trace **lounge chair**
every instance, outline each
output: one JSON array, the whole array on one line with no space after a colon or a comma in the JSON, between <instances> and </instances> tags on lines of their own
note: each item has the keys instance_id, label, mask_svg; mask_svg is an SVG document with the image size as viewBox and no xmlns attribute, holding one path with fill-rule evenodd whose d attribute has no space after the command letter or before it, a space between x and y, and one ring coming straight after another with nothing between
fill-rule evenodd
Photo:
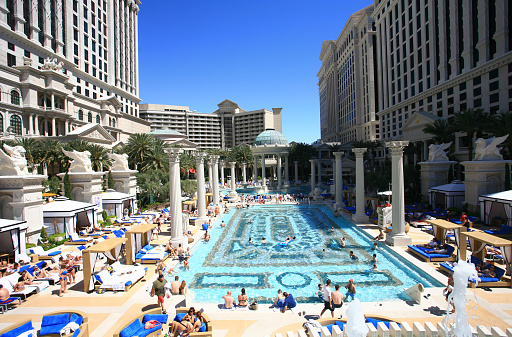
<instances>
[{"instance_id":1,"label":"lounge chair","mask_svg":"<svg viewBox=\"0 0 512 337\"><path fill-rule=\"evenodd\" d=\"M45 251L43 247L39 246L36 246L29 249L29 250L32 255L32 260L33 262L37 262L40 260L51 260L52 256L58 255L62 252L59 250L49 251Z\"/></svg>"},{"instance_id":2,"label":"lounge chair","mask_svg":"<svg viewBox=\"0 0 512 337\"><path fill-rule=\"evenodd\" d=\"M126 321L122 322L119 328L114 332L113 337L122 337L137 336L141 337L150 335L151 336L155 336L161 332L162 332L163 324L167 323L169 317L168 314L162 314L160 308L158 309L154 309L141 314L141 315L131 318ZM159 325L151 329L144 329L145 323L151 320L155 320L161 323Z\"/></svg>"},{"instance_id":3,"label":"lounge chair","mask_svg":"<svg viewBox=\"0 0 512 337\"><path fill-rule=\"evenodd\" d=\"M21 299L18 297L10 297L10 298L4 301L0 301L0 309L3 314L6 310L7 311L9 305L13 305L17 303L15 302L18 301L18 304L21 304Z\"/></svg>"},{"instance_id":4,"label":"lounge chair","mask_svg":"<svg viewBox=\"0 0 512 337\"><path fill-rule=\"evenodd\" d=\"M410 252L416 255L424 260L428 262L456 261L456 257L452 255L456 247L450 245L446 245L448 251L444 254L440 253L434 253L432 249L418 246L414 245L409 245L408 247Z\"/></svg>"},{"instance_id":5,"label":"lounge chair","mask_svg":"<svg viewBox=\"0 0 512 337\"><path fill-rule=\"evenodd\" d=\"M118 261L111 265L113 270L111 274L108 270L104 270L94 275L96 281L100 284L99 288L107 290L120 291L126 291L137 282L144 277L148 269L147 267L135 266L131 266L121 265Z\"/></svg>"},{"instance_id":6,"label":"lounge chair","mask_svg":"<svg viewBox=\"0 0 512 337\"><path fill-rule=\"evenodd\" d=\"M84 243L88 243L92 241L94 239L90 238L80 238L77 233L73 233L68 236L68 237L70 241L65 242L65 244L72 245L83 245Z\"/></svg>"},{"instance_id":7,"label":"lounge chair","mask_svg":"<svg viewBox=\"0 0 512 337\"><path fill-rule=\"evenodd\" d=\"M498 230L484 230L484 232L489 234L496 235L510 235L512 232L512 227L506 225L502 225L502 227Z\"/></svg>"},{"instance_id":8,"label":"lounge chair","mask_svg":"<svg viewBox=\"0 0 512 337\"><path fill-rule=\"evenodd\" d=\"M480 281L476 285L476 281L472 279L468 280L470 281L470 287L474 288L475 287L504 287L502 286L510 287L511 283L511 281L501 281L501 279L505 273L505 270L494 265L492 264L487 264L482 270L491 268L490 267L490 266L494 266L495 268L496 277L480 277Z\"/></svg>"},{"instance_id":9,"label":"lounge chair","mask_svg":"<svg viewBox=\"0 0 512 337\"><path fill-rule=\"evenodd\" d=\"M26 320L19 322L12 325L7 328L0 331L0 337L6 337L17 336L28 335L29 332L33 332L35 336L37 334L36 333L31 320Z\"/></svg>"},{"instance_id":10,"label":"lounge chair","mask_svg":"<svg viewBox=\"0 0 512 337\"><path fill-rule=\"evenodd\" d=\"M8 290L11 297L19 297L24 300L25 299L30 295L37 293L39 290L39 288L28 285L26 285L24 290L16 292L14 292L13 287L18 281L20 274L16 272L16 273L11 274L11 275L0 278L0 283L4 288Z\"/></svg>"},{"instance_id":11,"label":"lounge chair","mask_svg":"<svg viewBox=\"0 0 512 337\"><path fill-rule=\"evenodd\" d=\"M61 335L61 331L65 330L69 323L76 323L75 327L78 326L78 329L74 332L72 336L77 336L82 335L82 331L83 333L88 335L88 320L86 316L82 313L77 312L73 312L59 311L61 312L56 312L43 316L39 336L56 335Z\"/></svg>"},{"instance_id":12,"label":"lounge chair","mask_svg":"<svg viewBox=\"0 0 512 337\"><path fill-rule=\"evenodd\" d=\"M163 247L154 248L154 247L150 245L145 245L136 255L136 262L154 264L158 262L167 258L169 254L165 252L165 248Z\"/></svg>"}]
</instances>

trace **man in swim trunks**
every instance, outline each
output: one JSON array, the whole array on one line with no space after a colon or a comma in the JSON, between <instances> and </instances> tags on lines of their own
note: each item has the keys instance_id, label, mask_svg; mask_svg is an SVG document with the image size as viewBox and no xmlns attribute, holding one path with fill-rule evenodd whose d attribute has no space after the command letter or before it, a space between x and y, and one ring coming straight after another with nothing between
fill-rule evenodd
<instances>
[{"instance_id":1,"label":"man in swim trunks","mask_svg":"<svg viewBox=\"0 0 512 337\"><path fill-rule=\"evenodd\" d=\"M225 309L233 309L234 299L231 294L231 291L228 291L227 294L222 297L224 300L225 301L224 306Z\"/></svg>"},{"instance_id":2,"label":"man in swim trunks","mask_svg":"<svg viewBox=\"0 0 512 337\"><path fill-rule=\"evenodd\" d=\"M352 299L353 300L355 296L356 292L356 287L353 282L353 279L350 279L348 284L344 287L347 289L347 292L345 296L345 300L348 300L349 295Z\"/></svg>"},{"instance_id":3,"label":"man in swim trunks","mask_svg":"<svg viewBox=\"0 0 512 337\"><path fill-rule=\"evenodd\" d=\"M326 283L323 287L324 301L324 307L321 312L320 317L321 317L326 310L330 310L331 312L332 317L334 317L334 307L332 301L330 285L331 283L330 279L326 279Z\"/></svg>"},{"instance_id":4,"label":"man in swim trunks","mask_svg":"<svg viewBox=\"0 0 512 337\"><path fill-rule=\"evenodd\" d=\"M4 289L2 284L0 284L0 302L8 300L10 297L9 291L5 288Z\"/></svg>"},{"instance_id":5,"label":"man in swim trunks","mask_svg":"<svg viewBox=\"0 0 512 337\"><path fill-rule=\"evenodd\" d=\"M358 258L359 257L352 252L354 251L350 251L349 255L352 260L357 260Z\"/></svg>"},{"instance_id":6,"label":"man in swim trunks","mask_svg":"<svg viewBox=\"0 0 512 337\"><path fill-rule=\"evenodd\" d=\"M179 280L179 277L177 276L175 276L175 280L171 282L171 294L176 295L180 294L179 293L179 289L181 284L180 283L178 280Z\"/></svg>"},{"instance_id":7,"label":"man in swim trunks","mask_svg":"<svg viewBox=\"0 0 512 337\"><path fill-rule=\"evenodd\" d=\"M164 277L163 273L162 273L160 274L159 274L158 278L153 284L150 296L152 297L156 295L158 299L157 301L157 305L161 306L163 315L167 313L164 307L165 289L164 287L167 282L167 281Z\"/></svg>"},{"instance_id":8,"label":"man in swim trunks","mask_svg":"<svg viewBox=\"0 0 512 337\"><path fill-rule=\"evenodd\" d=\"M343 297L342 293L339 292L340 287L341 286L337 284L335 287L335 291L331 293L332 300L334 309L339 308L341 308L343 304Z\"/></svg>"}]
</instances>

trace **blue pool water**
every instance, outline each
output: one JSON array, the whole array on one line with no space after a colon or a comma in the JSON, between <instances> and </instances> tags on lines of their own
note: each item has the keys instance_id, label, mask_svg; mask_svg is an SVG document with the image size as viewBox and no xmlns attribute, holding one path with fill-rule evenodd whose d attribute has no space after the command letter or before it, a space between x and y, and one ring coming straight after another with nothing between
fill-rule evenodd
<instances>
[{"instance_id":1,"label":"blue pool water","mask_svg":"<svg viewBox=\"0 0 512 337\"><path fill-rule=\"evenodd\" d=\"M403 289L421 283L426 287L441 287L440 283L417 268L380 243L379 249L374 252L372 239L363 231L342 217L334 217L331 210L325 206L289 205L260 205L238 210L233 209L221 219L228 225L224 228L220 228L220 219L211 231L211 240L207 243L200 242L194 246L188 270L180 270L180 279L186 280L189 287L195 294L196 302L220 303L227 290L231 290L235 298L244 286L251 300L256 299L261 303L269 303L274 299L278 288L291 293L301 303L322 302L316 295L318 283L323 283L327 278L331 279L333 286L339 284L343 290L349 279L353 279L357 289L357 297L362 301L382 301L404 298ZM286 246L279 245L287 235L298 237L295 241ZM378 271L368 271L374 265L371 261L373 252L377 254L378 262ZM346 248L341 248L338 241L342 237L346 237ZM360 258L355 261L349 258L350 249ZM266 238L267 244L260 244L262 236ZM250 237L255 244L247 243ZM335 229L334 234L330 230L332 225Z\"/></svg>"}]
</instances>

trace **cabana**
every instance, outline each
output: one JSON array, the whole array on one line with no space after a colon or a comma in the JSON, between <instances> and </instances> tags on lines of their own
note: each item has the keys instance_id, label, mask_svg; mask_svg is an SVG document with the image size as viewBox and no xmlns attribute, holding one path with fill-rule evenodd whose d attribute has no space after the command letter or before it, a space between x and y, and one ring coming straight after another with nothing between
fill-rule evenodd
<instances>
[{"instance_id":1,"label":"cabana","mask_svg":"<svg viewBox=\"0 0 512 337\"><path fill-rule=\"evenodd\" d=\"M121 219L125 215L129 215L132 210L136 209L136 197L137 196L119 192L109 189L101 195L102 201L102 208L106 211L108 216L114 215L117 219Z\"/></svg>"},{"instance_id":2,"label":"cabana","mask_svg":"<svg viewBox=\"0 0 512 337\"><path fill-rule=\"evenodd\" d=\"M197 199L193 199L193 200L184 201L182 204L182 209L183 211L187 211L192 212L197 206Z\"/></svg>"},{"instance_id":3,"label":"cabana","mask_svg":"<svg viewBox=\"0 0 512 337\"><path fill-rule=\"evenodd\" d=\"M83 275L84 291L87 292L91 291L95 289L94 285L95 281L94 274L95 265L97 260L98 254L102 253L106 256L108 260L112 262L116 261L121 251L122 245L128 240L125 238L110 238L82 251L83 267Z\"/></svg>"},{"instance_id":4,"label":"cabana","mask_svg":"<svg viewBox=\"0 0 512 337\"><path fill-rule=\"evenodd\" d=\"M86 228L96 224L96 214L97 206L93 204L70 200L64 197L58 197L52 202L47 203L43 205L43 212L44 224L47 229L48 235L59 233L65 233L67 237L73 233L78 233L84 228Z\"/></svg>"},{"instance_id":5,"label":"cabana","mask_svg":"<svg viewBox=\"0 0 512 337\"><path fill-rule=\"evenodd\" d=\"M25 254L26 250L26 234L28 226L26 221L20 220L16 220L0 219L0 260L6 259L9 262L19 261L19 254Z\"/></svg>"},{"instance_id":6,"label":"cabana","mask_svg":"<svg viewBox=\"0 0 512 337\"><path fill-rule=\"evenodd\" d=\"M136 227L131 229L124 234L127 239L126 252L126 264L130 265L135 263L136 257L137 252L143 247L150 243L151 239L152 233L153 228L157 227L157 224L142 224Z\"/></svg>"},{"instance_id":7,"label":"cabana","mask_svg":"<svg viewBox=\"0 0 512 337\"><path fill-rule=\"evenodd\" d=\"M464 183L458 180L454 180L452 183L429 188L428 191L430 205L434 208L438 208L445 209L449 208L454 207L462 208L462 205L465 199L465 187Z\"/></svg>"},{"instance_id":8,"label":"cabana","mask_svg":"<svg viewBox=\"0 0 512 337\"><path fill-rule=\"evenodd\" d=\"M481 220L486 224L492 224L492 219L499 218L506 219L504 223L505 225L512 226L512 190L507 190L509 191L505 191L486 195L479 196L480 208Z\"/></svg>"},{"instance_id":9,"label":"cabana","mask_svg":"<svg viewBox=\"0 0 512 337\"><path fill-rule=\"evenodd\" d=\"M511 271L512 255L512 241L501 238L497 236L482 232L478 232L469 232L461 233L461 239L465 242L468 238L472 251L472 255L485 262L486 250L486 245L490 245L497 248L499 247L506 267L506 274L510 275ZM506 281L502 281L498 279L492 282L487 282L485 281L478 283L478 287L486 287L507 286L512 287L512 283L510 278ZM466 245L461 245L460 250L460 260L466 260L467 250ZM498 274L498 268L496 268L496 274Z\"/></svg>"}]
</instances>

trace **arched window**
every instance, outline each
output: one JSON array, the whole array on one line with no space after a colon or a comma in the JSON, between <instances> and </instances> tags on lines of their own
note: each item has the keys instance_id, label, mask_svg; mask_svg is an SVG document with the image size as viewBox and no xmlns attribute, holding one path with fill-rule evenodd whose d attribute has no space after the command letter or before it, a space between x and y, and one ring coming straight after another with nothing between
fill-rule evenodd
<instances>
[{"instance_id":1,"label":"arched window","mask_svg":"<svg viewBox=\"0 0 512 337\"><path fill-rule=\"evenodd\" d=\"M3 130L4 123L3 119L3 115L1 113L0 116L0 130Z\"/></svg>"},{"instance_id":2,"label":"arched window","mask_svg":"<svg viewBox=\"0 0 512 337\"><path fill-rule=\"evenodd\" d=\"M17 135L22 135L22 121L20 116L16 115L12 115L10 118L10 122L11 132L15 133Z\"/></svg>"},{"instance_id":3,"label":"arched window","mask_svg":"<svg viewBox=\"0 0 512 337\"><path fill-rule=\"evenodd\" d=\"M82 121L84 119L84 115L83 110L80 109L78 113L78 119Z\"/></svg>"},{"instance_id":4,"label":"arched window","mask_svg":"<svg viewBox=\"0 0 512 337\"><path fill-rule=\"evenodd\" d=\"M112 118L109 117L109 126L112 126Z\"/></svg>"},{"instance_id":5,"label":"arched window","mask_svg":"<svg viewBox=\"0 0 512 337\"><path fill-rule=\"evenodd\" d=\"M92 123L92 114L90 111L88 114L88 122L91 123Z\"/></svg>"},{"instance_id":6,"label":"arched window","mask_svg":"<svg viewBox=\"0 0 512 337\"><path fill-rule=\"evenodd\" d=\"M100 117L98 114L96 117L96 123L99 124L100 124Z\"/></svg>"},{"instance_id":7,"label":"arched window","mask_svg":"<svg viewBox=\"0 0 512 337\"><path fill-rule=\"evenodd\" d=\"M20 97L19 93L15 90L12 90L11 93L11 104L16 105L20 105Z\"/></svg>"},{"instance_id":8,"label":"arched window","mask_svg":"<svg viewBox=\"0 0 512 337\"><path fill-rule=\"evenodd\" d=\"M116 120L114 119L112 119L112 127L116 127Z\"/></svg>"}]
</instances>

